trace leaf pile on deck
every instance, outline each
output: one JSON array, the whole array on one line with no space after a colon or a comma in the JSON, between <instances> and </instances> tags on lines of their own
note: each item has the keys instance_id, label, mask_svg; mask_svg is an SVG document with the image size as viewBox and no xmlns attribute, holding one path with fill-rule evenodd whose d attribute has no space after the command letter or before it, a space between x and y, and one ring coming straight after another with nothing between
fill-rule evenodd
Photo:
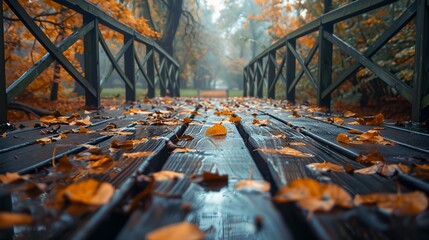
<instances>
[{"instance_id":1,"label":"leaf pile on deck","mask_svg":"<svg viewBox=\"0 0 429 240\"><path fill-rule=\"evenodd\" d=\"M305 178L292 181L278 190L273 200L278 203L293 202L297 202L299 206L307 210L311 213L318 211L326 212L331 210L336 206L344 208L351 208L355 205L376 205L382 211L390 214L403 215L413 215L418 214L427 209L428 205L428 201L427 197L424 193L417 191L409 193L376 193L364 195L357 195L353 198L347 191L340 186L332 183L321 183L313 179Z\"/></svg>"},{"instance_id":2,"label":"leaf pile on deck","mask_svg":"<svg viewBox=\"0 0 429 240\"><path fill-rule=\"evenodd\" d=\"M384 139L380 134L380 130L375 130L371 129L373 130L368 130L367 132L357 135L353 137L349 137L346 133L339 133L337 136L337 141L342 143L349 144L351 143L356 144L360 144L364 142L380 144L381 145L395 145L395 143Z\"/></svg>"}]
</instances>

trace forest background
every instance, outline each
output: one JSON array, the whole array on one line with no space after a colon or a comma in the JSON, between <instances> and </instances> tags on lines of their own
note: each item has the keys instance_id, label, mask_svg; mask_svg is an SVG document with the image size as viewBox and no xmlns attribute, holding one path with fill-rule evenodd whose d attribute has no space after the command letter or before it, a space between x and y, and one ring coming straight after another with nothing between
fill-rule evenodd
<instances>
[{"instance_id":1,"label":"forest background","mask_svg":"<svg viewBox=\"0 0 429 240\"><path fill-rule=\"evenodd\" d=\"M243 66L261 51L288 33L322 15L324 8L323 0L216 0L186 0L89 0L114 18L134 28L143 35L155 39L157 43L178 60L181 67L180 78L183 95L194 95L196 89L209 89L220 88L241 91L243 79ZM401 121L410 118L410 104L399 95L395 88L389 87L365 68L361 69L333 93L333 109L350 108L355 111L369 114L382 111L388 116ZM83 108L83 99L79 96L80 88L60 65L55 62L15 100L30 107L67 112ZM9 85L42 57L46 52L6 5L3 4L7 85ZM340 22L334 26L335 34L358 49L363 52L413 1L403 0L374 11ZM82 24L81 17L76 13L50 0L19 0L33 18L53 43L58 43ZM415 34L415 23L413 20L385 45L372 59L411 86L413 77ZM104 96L114 102L124 97L124 85L116 72L106 82ZM310 82L304 76L297 86L297 100L310 104L315 104L315 93ZM334 49L334 75L356 62L338 49ZM81 71L82 41L79 41L63 54ZM109 44L113 52L120 50L123 38L106 28L101 28L103 36ZM298 52L304 56L310 50L317 39L317 35L311 35L298 39ZM25 119L29 116L19 111L9 111L9 120L16 121ZM102 49L100 67L102 76L110 63ZM146 86L141 76L137 76L140 98L145 95ZM335 9L353 1L333 0L331 10ZM278 81L276 97L285 98L282 82ZM308 66L317 77L317 55ZM282 56L278 53L277 57L280 64Z\"/></svg>"}]
</instances>

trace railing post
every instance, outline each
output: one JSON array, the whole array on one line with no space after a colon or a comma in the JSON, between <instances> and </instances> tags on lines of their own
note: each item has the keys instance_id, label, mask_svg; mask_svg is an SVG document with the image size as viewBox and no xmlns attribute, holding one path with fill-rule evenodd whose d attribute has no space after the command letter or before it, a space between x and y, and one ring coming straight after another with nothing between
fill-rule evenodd
<instances>
[{"instance_id":1,"label":"railing post","mask_svg":"<svg viewBox=\"0 0 429 240\"><path fill-rule=\"evenodd\" d=\"M296 59L291 50L287 47L286 54L286 88L286 100L293 103L295 102L295 88L294 86L291 90L290 87L295 79L296 71ZM288 42L292 48L296 49L296 39L290 39L292 40L288 40ZM287 43L286 46L287 46L289 45Z\"/></svg>"},{"instance_id":2,"label":"railing post","mask_svg":"<svg viewBox=\"0 0 429 240\"><path fill-rule=\"evenodd\" d=\"M415 72L413 86L413 90L414 92L412 102L412 122L420 122L425 120L429 118L429 44L429 1L421 0L417 0L416 32L415 65Z\"/></svg>"},{"instance_id":3,"label":"railing post","mask_svg":"<svg viewBox=\"0 0 429 240\"><path fill-rule=\"evenodd\" d=\"M159 75L159 79L160 95L163 97L167 96L166 95L166 85L167 81L165 81L167 77L166 70L165 58L162 54L158 55L160 56Z\"/></svg>"},{"instance_id":4,"label":"railing post","mask_svg":"<svg viewBox=\"0 0 429 240\"><path fill-rule=\"evenodd\" d=\"M257 93L257 97L259 98L263 98L263 74L261 70L263 69L263 58L260 58L256 63L256 71L257 69L256 76Z\"/></svg>"},{"instance_id":5,"label":"railing post","mask_svg":"<svg viewBox=\"0 0 429 240\"><path fill-rule=\"evenodd\" d=\"M1 28L0 35L0 84L0 124L2 123L6 123L7 121L7 102L6 81L5 62L4 39L4 35L3 14L3 0L1 0L0 3L0 24Z\"/></svg>"},{"instance_id":6,"label":"railing post","mask_svg":"<svg viewBox=\"0 0 429 240\"><path fill-rule=\"evenodd\" d=\"M176 93L175 89L175 85L174 76L173 77L174 71L173 64L168 58L167 60L167 65L166 72L167 70L168 88L169 94L171 97L175 97Z\"/></svg>"},{"instance_id":7,"label":"railing post","mask_svg":"<svg viewBox=\"0 0 429 240\"><path fill-rule=\"evenodd\" d=\"M268 90L267 94L268 98L274 99L275 97L275 83L274 85L275 78L274 80L276 73L275 75L276 66L275 62L272 62L276 60L276 51L273 51L268 54L268 63L267 61L268 67L268 85L267 90Z\"/></svg>"},{"instance_id":8,"label":"railing post","mask_svg":"<svg viewBox=\"0 0 429 240\"><path fill-rule=\"evenodd\" d=\"M124 36L124 45L129 41L131 41L131 44L125 52L124 55L124 70L125 74L131 83L132 87L128 86L128 84L125 84L125 98L127 102L137 101L136 100L136 93L135 72L135 63L134 61L135 57L134 46L134 36L126 34Z\"/></svg>"},{"instance_id":9,"label":"railing post","mask_svg":"<svg viewBox=\"0 0 429 240\"><path fill-rule=\"evenodd\" d=\"M180 83L179 70L178 66L174 65L174 77L175 89L176 93L175 91L175 97L180 97Z\"/></svg>"},{"instance_id":10,"label":"railing post","mask_svg":"<svg viewBox=\"0 0 429 240\"><path fill-rule=\"evenodd\" d=\"M257 68L256 65L257 67L256 61L254 64L253 62L251 66L250 67L251 77L250 75L249 82L249 95L250 97L254 97L255 95L255 83L256 73L255 73Z\"/></svg>"},{"instance_id":11,"label":"railing post","mask_svg":"<svg viewBox=\"0 0 429 240\"><path fill-rule=\"evenodd\" d=\"M243 97L247 97L248 96L247 94L248 74L248 67L245 67L243 73Z\"/></svg>"},{"instance_id":12,"label":"railing post","mask_svg":"<svg viewBox=\"0 0 429 240\"><path fill-rule=\"evenodd\" d=\"M148 79L147 78L148 83L147 88L148 86L147 97L150 98L154 98L155 96L155 78L154 59L154 50L152 46L148 45L146 45L146 54L150 54L150 55L147 61L146 66L147 73Z\"/></svg>"},{"instance_id":13,"label":"railing post","mask_svg":"<svg viewBox=\"0 0 429 240\"><path fill-rule=\"evenodd\" d=\"M332 66L333 46L331 42L324 38L324 32L333 33L333 24L322 24L319 28L319 57L318 70L317 93L317 102L318 106L324 106L330 108L330 102L331 100L330 95L323 97L322 94L325 89L329 87L332 81ZM331 5L332 0L324 0L325 8L324 14L325 13L329 12Z\"/></svg>"},{"instance_id":14,"label":"railing post","mask_svg":"<svg viewBox=\"0 0 429 240\"><path fill-rule=\"evenodd\" d=\"M93 96L89 91L85 90L86 100L86 109L98 109L100 106L100 81L99 48L98 21L97 18L89 14L84 14L83 18L84 26L94 20L94 28L88 33L84 37L84 61L85 77L91 85L95 90L97 96Z\"/></svg>"}]
</instances>

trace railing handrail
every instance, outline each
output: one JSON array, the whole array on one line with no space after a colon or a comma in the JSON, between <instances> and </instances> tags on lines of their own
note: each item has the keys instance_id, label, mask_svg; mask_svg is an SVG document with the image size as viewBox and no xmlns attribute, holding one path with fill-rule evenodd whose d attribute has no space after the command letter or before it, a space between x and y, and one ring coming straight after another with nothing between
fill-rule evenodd
<instances>
[{"instance_id":1,"label":"railing handrail","mask_svg":"<svg viewBox=\"0 0 429 240\"><path fill-rule=\"evenodd\" d=\"M412 109L411 117L414 122L425 121L429 116L429 56L429 0L415 0L379 35L375 41L369 43L365 51L361 51L334 34L334 24L382 7L397 2L397 0L358 0L332 11L328 9L332 0L325 0L326 13L305 25L287 34L256 56L244 67L243 78L243 96L255 96L255 87L257 97L263 97L263 90L265 85L268 91L267 95L271 98L275 98L275 86L278 80L282 78L286 91L286 99L295 102L295 87L304 74L313 84L317 94L317 105L329 107L331 103L331 93L362 67L371 71L375 76L389 85L411 103ZM411 84L405 83L402 79L374 61L372 57L409 23L415 18L416 34L414 64L414 76ZM333 80L333 50L334 46L356 61L346 68ZM296 50L297 39L318 31L318 36L315 43L305 58ZM316 51L318 51L317 75L308 67ZM276 53L280 49L285 49L286 53L282 55L282 64L277 64ZM301 70L296 74L296 62L301 66ZM282 72L286 68L286 75Z\"/></svg>"},{"instance_id":2,"label":"railing handrail","mask_svg":"<svg viewBox=\"0 0 429 240\"><path fill-rule=\"evenodd\" d=\"M106 13L102 11L94 5L84 0L54 0L54 1L71 9L81 14L89 14L93 16L98 18L99 22L100 23L122 34L126 34L134 36L137 41L146 45L149 45L153 47L164 55L177 66L179 66L178 62L163 49L153 40L149 38L144 36L138 32L134 29L120 22Z\"/></svg>"},{"instance_id":3,"label":"railing handrail","mask_svg":"<svg viewBox=\"0 0 429 240\"><path fill-rule=\"evenodd\" d=\"M7 122L7 105L56 60L71 77L84 87L86 96L86 107L99 109L100 105L100 94L105 80L109 78L114 68L125 83L125 96L127 101L136 101L136 73L141 72L144 79L147 83L148 97L155 97L155 87L159 82L160 94L165 97L169 92L170 96L180 96L179 69L179 63L152 39L144 36L129 26L120 22L98 8L94 5L83 0L53 0L57 3L80 14L83 19L83 25L57 44L52 42L20 3L14 0L0 0L0 4L5 2L25 26L45 49L47 53L10 85L6 89L6 76L4 70L0 76L0 88L2 97L0 101L0 123ZM62 53L68 49L82 37L84 48L84 75L77 70ZM100 24L124 36L122 49L114 57L99 29ZM100 59L99 52L100 44L112 64L107 75L101 78L99 66ZM3 33L0 46L0 63L3 69L5 65L4 50L4 38ZM143 61L140 60L134 43L144 44L145 48ZM117 63L120 58L125 59L123 68ZM3 26L3 10L2 12L0 22Z\"/></svg>"},{"instance_id":4,"label":"railing handrail","mask_svg":"<svg viewBox=\"0 0 429 240\"><path fill-rule=\"evenodd\" d=\"M390 4L399 0L358 0L334 10L324 14L308 23L293 31L289 33L280 39L275 42L274 44L267 48L251 60L246 66L246 67L254 63L260 58L265 57L269 52L274 51L284 46L287 40L296 39L303 36L307 35L318 30L320 26L327 24L334 24L364 12L368 12L368 11Z\"/></svg>"}]
</instances>

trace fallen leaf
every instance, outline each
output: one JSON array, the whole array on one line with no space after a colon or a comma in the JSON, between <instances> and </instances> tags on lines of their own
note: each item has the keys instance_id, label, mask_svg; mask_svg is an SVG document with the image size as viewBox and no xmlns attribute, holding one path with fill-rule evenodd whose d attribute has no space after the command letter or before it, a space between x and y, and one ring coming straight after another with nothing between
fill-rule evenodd
<instances>
[{"instance_id":1,"label":"fallen leaf","mask_svg":"<svg viewBox=\"0 0 429 240\"><path fill-rule=\"evenodd\" d=\"M95 132L94 130L90 130L82 126L80 126L78 132L76 133L85 133L83 134L95 133Z\"/></svg>"},{"instance_id":2,"label":"fallen leaf","mask_svg":"<svg viewBox=\"0 0 429 240\"><path fill-rule=\"evenodd\" d=\"M69 124L71 125L86 126L90 125L93 123L90 120L90 116L87 116L86 118L78 120L76 120L72 123Z\"/></svg>"},{"instance_id":3,"label":"fallen leaf","mask_svg":"<svg viewBox=\"0 0 429 240\"><path fill-rule=\"evenodd\" d=\"M38 144L48 144L52 142L52 139L50 138L42 138L35 140L35 143Z\"/></svg>"},{"instance_id":4,"label":"fallen leaf","mask_svg":"<svg viewBox=\"0 0 429 240\"><path fill-rule=\"evenodd\" d=\"M119 149L129 150L133 148L134 146L134 144L132 140L127 140L122 143L122 144L116 139L112 141L110 145L110 148Z\"/></svg>"},{"instance_id":5,"label":"fallen leaf","mask_svg":"<svg viewBox=\"0 0 429 240\"><path fill-rule=\"evenodd\" d=\"M203 240L205 237L203 232L194 224L186 222L178 223L168 225L154 230L148 233L145 237L146 240L162 240L166 239L173 240Z\"/></svg>"},{"instance_id":6,"label":"fallen leaf","mask_svg":"<svg viewBox=\"0 0 429 240\"><path fill-rule=\"evenodd\" d=\"M384 176L389 177L390 177L398 173L403 173L407 174L410 172L410 168L408 166L398 163L400 164L387 164L379 162L369 167L368 167L353 171L356 173L368 175L378 173Z\"/></svg>"},{"instance_id":7,"label":"fallen leaf","mask_svg":"<svg viewBox=\"0 0 429 240\"><path fill-rule=\"evenodd\" d=\"M371 205L375 204L380 210L389 214L402 215L413 215L418 214L426 209L428 205L428 200L425 194L418 191L407 193L377 193L365 195L356 195L354 201L355 205L360 205L367 204Z\"/></svg>"},{"instance_id":8,"label":"fallen leaf","mask_svg":"<svg viewBox=\"0 0 429 240\"><path fill-rule=\"evenodd\" d=\"M6 138L7 136L7 132L3 132L5 133L2 133L2 138Z\"/></svg>"},{"instance_id":9,"label":"fallen leaf","mask_svg":"<svg viewBox=\"0 0 429 240\"><path fill-rule=\"evenodd\" d=\"M94 154L99 153L101 152L101 148L98 146L96 146L88 144L81 144L80 146L87 148L89 152Z\"/></svg>"},{"instance_id":10,"label":"fallen leaf","mask_svg":"<svg viewBox=\"0 0 429 240\"><path fill-rule=\"evenodd\" d=\"M349 128L348 133L353 134L361 134L363 133L359 130L355 129L350 129Z\"/></svg>"},{"instance_id":11,"label":"fallen leaf","mask_svg":"<svg viewBox=\"0 0 429 240\"><path fill-rule=\"evenodd\" d=\"M348 208L352 208L352 197L348 192L338 185L330 183L322 184L315 180L306 178L298 179L293 181L279 189L273 200L280 203L285 202L292 202L297 201L300 206L311 212L320 211L329 211L336 205L341 207Z\"/></svg>"},{"instance_id":12,"label":"fallen leaf","mask_svg":"<svg viewBox=\"0 0 429 240\"><path fill-rule=\"evenodd\" d=\"M177 148L173 150L173 153L185 153L192 152L196 152L196 150L194 149L192 149L185 147L181 148Z\"/></svg>"},{"instance_id":13,"label":"fallen leaf","mask_svg":"<svg viewBox=\"0 0 429 240\"><path fill-rule=\"evenodd\" d=\"M29 180L29 175L20 175L17 173L12 173L8 172L0 176L0 182L4 184L8 184L20 181L25 181Z\"/></svg>"},{"instance_id":14,"label":"fallen leaf","mask_svg":"<svg viewBox=\"0 0 429 240\"><path fill-rule=\"evenodd\" d=\"M286 139L287 138L285 134L281 133L277 134L272 134L273 139L274 138L281 139Z\"/></svg>"},{"instance_id":15,"label":"fallen leaf","mask_svg":"<svg viewBox=\"0 0 429 240\"><path fill-rule=\"evenodd\" d=\"M74 166L70 163L69 158L67 155L63 155L58 161L58 163L55 168L56 170L61 172L66 173L73 169Z\"/></svg>"},{"instance_id":16,"label":"fallen leaf","mask_svg":"<svg viewBox=\"0 0 429 240\"><path fill-rule=\"evenodd\" d=\"M31 225L33 222L31 215L20 213L4 212L0 212L0 229L4 229L11 228L14 226L23 225Z\"/></svg>"},{"instance_id":17,"label":"fallen leaf","mask_svg":"<svg viewBox=\"0 0 429 240\"><path fill-rule=\"evenodd\" d=\"M233 123L237 123L241 121L243 119L235 114L232 114L231 116L230 114L229 121Z\"/></svg>"},{"instance_id":18,"label":"fallen leaf","mask_svg":"<svg viewBox=\"0 0 429 240\"><path fill-rule=\"evenodd\" d=\"M183 135L179 137L178 136L177 141L191 141L195 138L189 135Z\"/></svg>"},{"instance_id":19,"label":"fallen leaf","mask_svg":"<svg viewBox=\"0 0 429 240\"><path fill-rule=\"evenodd\" d=\"M305 146L307 145L303 142L289 142L288 144L291 146Z\"/></svg>"},{"instance_id":20,"label":"fallen leaf","mask_svg":"<svg viewBox=\"0 0 429 240\"><path fill-rule=\"evenodd\" d=\"M271 188L270 183L264 180L240 180L242 181L238 181L235 186L236 190L240 191L249 192L268 192L270 189Z\"/></svg>"},{"instance_id":21,"label":"fallen leaf","mask_svg":"<svg viewBox=\"0 0 429 240\"><path fill-rule=\"evenodd\" d=\"M374 116L370 116L358 118L359 123L363 125L381 125L384 121L384 115L381 113L378 114Z\"/></svg>"},{"instance_id":22,"label":"fallen leaf","mask_svg":"<svg viewBox=\"0 0 429 240\"><path fill-rule=\"evenodd\" d=\"M341 143L349 144L351 139L349 138L347 134L343 133L339 133L337 136L336 140Z\"/></svg>"},{"instance_id":23,"label":"fallen leaf","mask_svg":"<svg viewBox=\"0 0 429 240\"><path fill-rule=\"evenodd\" d=\"M191 178L194 182L209 186L218 187L226 185L228 182L228 175L221 175L217 172L213 173L204 171L202 174L198 175L195 174L191 176Z\"/></svg>"},{"instance_id":24,"label":"fallen leaf","mask_svg":"<svg viewBox=\"0 0 429 240\"><path fill-rule=\"evenodd\" d=\"M127 158L134 158L145 157L150 156L154 154L154 152L148 151L143 151L141 152L124 153L123 152L122 157Z\"/></svg>"},{"instance_id":25,"label":"fallen leaf","mask_svg":"<svg viewBox=\"0 0 429 240\"><path fill-rule=\"evenodd\" d=\"M155 172L150 175L153 176L156 182L166 181L179 179L184 177L184 175L185 174L172 171L164 170L163 171Z\"/></svg>"},{"instance_id":26,"label":"fallen leaf","mask_svg":"<svg viewBox=\"0 0 429 240\"><path fill-rule=\"evenodd\" d=\"M346 109L343 113L343 116L347 118L352 117L356 117L357 115L357 114L351 111L347 110Z\"/></svg>"},{"instance_id":27,"label":"fallen leaf","mask_svg":"<svg viewBox=\"0 0 429 240\"><path fill-rule=\"evenodd\" d=\"M304 153L298 150L289 147L285 147L281 149L263 149L265 148L255 149L265 153L282 154L291 156L300 157L314 157L314 154Z\"/></svg>"},{"instance_id":28,"label":"fallen leaf","mask_svg":"<svg viewBox=\"0 0 429 240\"><path fill-rule=\"evenodd\" d=\"M189 117L185 117L183 120L183 124L187 124L191 123L191 119Z\"/></svg>"},{"instance_id":29,"label":"fallen leaf","mask_svg":"<svg viewBox=\"0 0 429 240\"><path fill-rule=\"evenodd\" d=\"M344 167L339 165L334 164L329 162L324 161L323 163L311 163L306 165L308 168L314 171L319 172L326 172L330 171L337 172L345 172Z\"/></svg>"},{"instance_id":30,"label":"fallen leaf","mask_svg":"<svg viewBox=\"0 0 429 240\"><path fill-rule=\"evenodd\" d=\"M214 124L213 126L209 127L206 131L205 135L208 136L214 136L225 135L227 134L227 130L223 125L219 124Z\"/></svg>"},{"instance_id":31,"label":"fallen leaf","mask_svg":"<svg viewBox=\"0 0 429 240\"><path fill-rule=\"evenodd\" d=\"M358 157L357 158L357 162L362 163L367 163L374 164L380 162L385 162L384 157L384 155L380 154L376 151L374 151L367 154L359 153Z\"/></svg>"},{"instance_id":32,"label":"fallen leaf","mask_svg":"<svg viewBox=\"0 0 429 240\"><path fill-rule=\"evenodd\" d=\"M115 191L114 187L110 183L104 182L100 182L94 179L89 178L77 183L72 184L68 186L62 191L59 192L60 198L68 198L71 202L97 206L102 205L107 203L113 195Z\"/></svg>"},{"instance_id":33,"label":"fallen leaf","mask_svg":"<svg viewBox=\"0 0 429 240\"><path fill-rule=\"evenodd\" d=\"M106 168L110 167L113 163L113 161L110 157L106 156L98 160L90 162L88 166L88 167L93 168Z\"/></svg>"}]
</instances>

